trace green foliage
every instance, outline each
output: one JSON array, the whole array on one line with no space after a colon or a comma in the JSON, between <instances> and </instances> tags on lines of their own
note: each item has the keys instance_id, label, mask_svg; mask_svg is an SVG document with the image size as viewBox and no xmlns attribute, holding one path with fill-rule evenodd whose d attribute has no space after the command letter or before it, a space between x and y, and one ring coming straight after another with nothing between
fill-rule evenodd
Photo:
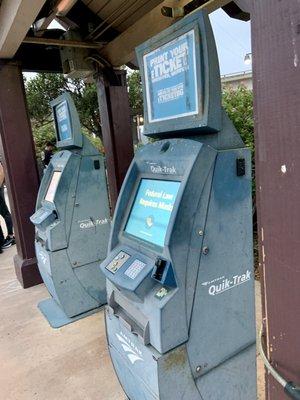
<instances>
[{"instance_id":1,"label":"green foliage","mask_svg":"<svg viewBox=\"0 0 300 400\"><path fill-rule=\"evenodd\" d=\"M76 90L72 94L79 116L81 123L86 129L90 134L94 134L100 138L102 138L101 125L99 110L97 95L96 85L94 83L85 85L79 82L77 84Z\"/></svg>"},{"instance_id":2,"label":"green foliage","mask_svg":"<svg viewBox=\"0 0 300 400\"><path fill-rule=\"evenodd\" d=\"M39 128L48 124L52 121L50 102L65 91L69 92L72 96L78 111L82 126L91 134L95 134L100 138L102 138L100 118L97 97L97 93L95 84L86 84L80 80L71 80L66 78L61 74L42 73L37 75L33 78L25 81L25 86L29 113L33 127L33 129Z\"/></svg>"},{"instance_id":3,"label":"green foliage","mask_svg":"<svg viewBox=\"0 0 300 400\"><path fill-rule=\"evenodd\" d=\"M47 142L53 142L55 145L56 139L53 123L47 123L49 124L39 127L34 127L33 130L33 135L36 152L37 158L40 161L42 158L42 154Z\"/></svg>"},{"instance_id":4,"label":"green foliage","mask_svg":"<svg viewBox=\"0 0 300 400\"><path fill-rule=\"evenodd\" d=\"M254 130L253 107L253 94L251 90L249 90L243 86L239 86L237 90L229 89L224 89L223 94L223 106L229 117L240 134L246 146L250 148L253 155L254 151Z\"/></svg>"},{"instance_id":5,"label":"green foliage","mask_svg":"<svg viewBox=\"0 0 300 400\"><path fill-rule=\"evenodd\" d=\"M129 96L129 101L132 115L134 116L139 115L143 115L143 96L142 89L140 72L138 71L132 71L134 72L128 74L127 79L128 90Z\"/></svg>"},{"instance_id":6,"label":"green foliage","mask_svg":"<svg viewBox=\"0 0 300 400\"><path fill-rule=\"evenodd\" d=\"M251 149L252 155L252 174L253 178L252 183L253 211L254 230L256 233L256 216L255 195L256 191L255 174L255 162L254 157L255 153L254 134L253 100L253 92L245 87L240 85L238 88L234 90L229 88L223 89L223 106L234 125L241 136L246 146Z\"/></svg>"},{"instance_id":7,"label":"green foliage","mask_svg":"<svg viewBox=\"0 0 300 400\"><path fill-rule=\"evenodd\" d=\"M95 147L100 153L104 154L104 147L102 141L99 137L96 137L90 134L88 131L84 130L83 131L83 132L87 137L89 140Z\"/></svg>"},{"instance_id":8,"label":"green foliage","mask_svg":"<svg viewBox=\"0 0 300 400\"><path fill-rule=\"evenodd\" d=\"M25 85L28 108L29 113L33 126L38 128L45 125L49 124L52 120L51 116L51 112L50 101L54 99L58 96L65 90L67 90L67 81L62 74L52 74L46 73L44 74L38 74L32 79L25 81Z\"/></svg>"}]
</instances>

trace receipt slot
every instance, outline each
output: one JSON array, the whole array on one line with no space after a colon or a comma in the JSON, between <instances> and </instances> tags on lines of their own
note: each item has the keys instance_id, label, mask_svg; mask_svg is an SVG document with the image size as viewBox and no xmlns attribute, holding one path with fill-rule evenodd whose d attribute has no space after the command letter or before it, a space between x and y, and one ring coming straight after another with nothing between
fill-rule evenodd
<instances>
[{"instance_id":1,"label":"receipt slot","mask_svg":"<svg viewBox=\"0 0 300 400\"><path fill-rule=\"evenodd\" d=\"M214 40L207 15L198 11L186 17L138 48L137 53L143 80L146 133L160 139L141 148L136 154L122 187L113 221L108 254L100 266L107 278L108 305L106 309L106 326L109 349L115 370L129 400L256 400L256 370L254 288L252 245L251 156L221 106L221 86Z\"/></svg>"},{"instance_id":2,"label":"receipt slot","mask_svg":"<svg viewBox=\"0 0 300 400\"><path fill-rule=\"evenodd\" d=\"M39 302L39 307L52 327L58 327L78 319L95 310L106 302L105 279L97 266L106 256L110 225L110 215L104 161L103 157L81 132L78 115L73 102L69 94L65 93L57 99L52 102L52 106L57 136L57 146L60 150L54 155L43 177L38 195L35 214L30 218L36 228L35 242L36 254L40 273L52 298Z\"/></svg>"}]
</instances>

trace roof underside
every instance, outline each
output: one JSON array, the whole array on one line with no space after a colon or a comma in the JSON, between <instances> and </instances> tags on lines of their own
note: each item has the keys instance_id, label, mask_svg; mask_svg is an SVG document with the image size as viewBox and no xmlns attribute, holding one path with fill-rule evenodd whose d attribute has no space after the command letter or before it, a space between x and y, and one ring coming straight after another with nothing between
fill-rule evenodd
<instances>
[{"instance_id":1,"label":"roof underside","mask_svg":"<svg viewBox=\"0 0 300 400\"><path fill-rule=\"evenodd\" d=\"M180 0L37 0L33 2L29 0L0 0L0 59L19 59L23 64L24 70L61 72L61 64L59 50L61 46L84 47L92 54L96 55L114 67L126 64L135 64L134 47L171 25L178 17L204 6L209 13L222 6L230 16L244 20L249 19L249 14L242 11L240 7L244 7L245 2L250 4L251 0ZM63 37L64 31L59 29L47 29L54 18L67 30L76 31L76 40L66 42Z\"/></svg>"}]
</instances>

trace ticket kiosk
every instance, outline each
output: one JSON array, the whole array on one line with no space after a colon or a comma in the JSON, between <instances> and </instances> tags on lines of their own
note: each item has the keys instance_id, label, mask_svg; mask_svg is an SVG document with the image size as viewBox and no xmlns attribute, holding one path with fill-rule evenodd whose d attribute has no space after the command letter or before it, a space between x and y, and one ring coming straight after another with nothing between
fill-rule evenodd
<instances>
[{"instance_id":1,"label":"ticket kiosk","mask_svg":"<svg viewBox=\"0 0 300 400\"><path fill-rule=\"evenodd\" d=\"M106 324L109 349L115 370L129 400L256 400L256 360L255 337L254 285L252 246L251 155L221 107L221 85L214 39L207 15L199 11L186 17L138 48L137 52L143 81L145 112L145 130L147 135L161 139L140 149L135 156L122 187L113 221L108 256L100 266L107 278L108 305L106 311Z\"/></svg>"},{"instance_id":2,"label":"ticket kiosk","mask_svg":"<svg viewBox=\"0 0 300 400\"><path fill-rule=\"evenodd\" d=\"M36 228L35 248L40 273L52 298L39 302L39 308L53 327L59 327L82 317L92 310L94 311L106 302L105 279L97 266L106 256L110 225L110 214L104 162L104 158L90 142L86 136L82 134L78 115L70 95L66 93L52 102L52 106L56 130L58 151L53 157L43 177L38 195L35 214L30 218Z\"/></svg>"}]
</instances>

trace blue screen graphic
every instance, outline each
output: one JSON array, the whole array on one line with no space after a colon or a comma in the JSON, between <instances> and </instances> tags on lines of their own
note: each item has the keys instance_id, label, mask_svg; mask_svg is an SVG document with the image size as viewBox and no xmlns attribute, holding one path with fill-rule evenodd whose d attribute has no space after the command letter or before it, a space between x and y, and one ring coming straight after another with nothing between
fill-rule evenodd
<instances>
[{"instance_id":1,"label":"blue screen graphic","mask_svg":"<svg viewBox=\"0 0 300 400\"><path fill-rule=\"evenodd\" d=\"M172 41L160 47L144 56L144 68L146 88L146 94L149 122L161 121L196 114L199 112L198 100L195 49L195 31L191 30Z\"/></svg>"},{"instance_id":2,"label":"blue screen graphic","mask_svg":"<svg viewBox=\"0 0 300 400\"><path fill-rule=\"evenodd\" d=\"M72 136L70 118L67 102L65 101L55 107L55 112L56 124L58 132L58 140L61 141L68 140L72 138Z\"/></svg>"},{"instance_id":3,"label":"blue screen graphic","mask_svg":"<svg viewBox=\"0 0 300 400\"><path fill-rule=\"evenodd\" d=\"M152 180L148 179L142 179L139 186L136 197L125 228L125 232L151 243L163 247L166 234L171 215L178 192L180 186L180 182L174 181Z\"/></svg>"}]
</instances>

